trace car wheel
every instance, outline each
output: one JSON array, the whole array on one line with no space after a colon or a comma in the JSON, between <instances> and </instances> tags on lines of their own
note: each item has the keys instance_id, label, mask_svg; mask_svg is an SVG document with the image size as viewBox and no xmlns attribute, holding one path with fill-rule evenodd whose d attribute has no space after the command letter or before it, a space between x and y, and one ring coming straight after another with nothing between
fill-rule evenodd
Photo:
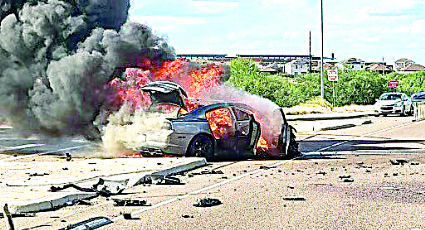
<instances>
[{"instance_id":1,"label":"car wheel","mask_svg":"<svg viewBox=\"0 0 425 230\"><path fill-rule=\"evenodd\" d=\"M189 147L186 155L189 156L200 157L204 157L208 160L209 160L213 157L214 149L214 145L213 140L209 137L205 135L196 135L192 140Z\"/></svg>"},{"instance_id":2,"label":"car wheel","mask_svg":"<svg viewBox=\"0 0 425 230\"><path fill-rule=\"evenodd\" d=\"M408 116L408 110L407 112L405 107L403 107L401 112L400 116Z\"/></svg>"}]
</instances>

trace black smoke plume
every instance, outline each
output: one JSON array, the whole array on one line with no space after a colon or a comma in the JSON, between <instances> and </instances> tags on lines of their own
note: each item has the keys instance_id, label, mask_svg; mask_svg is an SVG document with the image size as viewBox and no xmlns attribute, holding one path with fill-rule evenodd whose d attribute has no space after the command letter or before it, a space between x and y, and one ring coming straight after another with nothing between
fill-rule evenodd
<instances>
[{"instance_id":1,"label":"black smoke plume","mask_svg":"<svg viewBox=\"0 0 425 230\"><path fill-rule=\"evenodd\" d=\"M116 71L131 66L137 66L145 57L157 62L175 58L174 51L164 39L153 34L149 27L137 23L127 22L129 0L26 0L0 0L1 25L0 32L0 114L7 117L13 124L23 132L59 135L92 135L96 134L93 122L101 111L108 108L108 97L112 92L107 83Z\"/></svg>"}]
</instances>

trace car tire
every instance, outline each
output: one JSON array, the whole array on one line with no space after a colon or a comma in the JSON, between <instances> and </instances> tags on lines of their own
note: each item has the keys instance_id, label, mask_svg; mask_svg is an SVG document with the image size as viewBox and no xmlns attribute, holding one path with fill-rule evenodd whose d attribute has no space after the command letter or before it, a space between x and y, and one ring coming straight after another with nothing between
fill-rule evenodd
<instances>
[{"instance_id":1,"label":"car tire","mask_svg":"<svg viewBox=\"0 0 425 230\"><path fill-rule=\"evenodd\" d=\"M195 157L204 157L208 160L211 160L214 154L214 143L212 139L206 135L201 134L196 136L195 136L190 143L186 156Z\"/></svg>"},{"instance_id":2,"label":"car tire","mask_svg":"<svg viewBox=\"0 0 425 230\"><path fill-rule=\"evenodd\" d=\"M400 116L408 116L408 111L407 113L406 109L404 105L400 114Z\"/></svg>"}]
</instances>

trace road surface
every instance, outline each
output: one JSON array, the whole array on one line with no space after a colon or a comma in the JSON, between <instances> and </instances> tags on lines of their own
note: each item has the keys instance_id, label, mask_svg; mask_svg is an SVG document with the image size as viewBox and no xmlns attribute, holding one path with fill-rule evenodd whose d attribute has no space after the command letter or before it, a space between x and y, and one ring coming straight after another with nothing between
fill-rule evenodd
<instances>
[{"instance_id":1,"label":"road surface","mask_svg":"<svg viewBox=\"0 0 425 230\"><path fill-rule=\"evenodd\" d=\"M301 160L276 160L228 162L213 162L208 166L177 176L183 183L172 185L140 185L127 190L122 195L111 197L98 197L85 204L69 206L62 209L39 213L32 217L17 217L13 220L18 229L57 229L95 217L106 217L113 222L98 229L343 229L425 229L425 144L425 122L411 123L412 117L389 117L371 118L371 124L338 130L298 133L301 151L307 156ZM113 200L117 198L147 201L148 206L125 207L113 206ZM196 207L192 205L200 198L215 198L221 201L220 205L209 207ZM394 165L389 162L402 159L404 164ZM124 219L123 213L128 213L131 218Z\"/></svg>"}]
</instances>

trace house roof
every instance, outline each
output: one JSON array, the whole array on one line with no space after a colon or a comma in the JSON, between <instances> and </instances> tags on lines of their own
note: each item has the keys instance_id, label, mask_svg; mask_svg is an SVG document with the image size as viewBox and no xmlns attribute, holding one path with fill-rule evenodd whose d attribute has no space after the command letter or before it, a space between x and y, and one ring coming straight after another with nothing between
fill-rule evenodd
<instances>
[{"instance_id":1,"label":"house roof","mask_svg":"<svg viewBox=\"0 0 425 230\"><path fill-rule=\"evenodd\" d=\"M405 58L401 58L396 61L394 62L397 63L415 63L415 62L409 59Z\"/></svg>"},{"instance_id":2,"label":"house roof","mask_svg":"<svg viewBox=\"0 0 425 230\"><path fill-rule=\"evenodd\" d=\"M419 64L414 64L410 65L403 70L405 71L418 71L425 70L425 67Z\"/></svg>"}]
</instances>

